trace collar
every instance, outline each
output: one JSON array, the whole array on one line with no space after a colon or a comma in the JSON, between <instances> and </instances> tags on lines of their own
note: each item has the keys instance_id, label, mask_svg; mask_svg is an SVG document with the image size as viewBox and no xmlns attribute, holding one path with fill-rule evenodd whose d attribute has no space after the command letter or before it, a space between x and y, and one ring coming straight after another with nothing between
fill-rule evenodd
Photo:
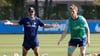
<instances>
[{"instance_id":1,"label":"collar","mask_svg":"<svg viewBox=\"0 0 100 56\"><path fill-rule=\"evenodd\" d=\"M37 17L31 18L29 17L30 20L35 20L36 18Z\"/></svg>"}]
</instances>

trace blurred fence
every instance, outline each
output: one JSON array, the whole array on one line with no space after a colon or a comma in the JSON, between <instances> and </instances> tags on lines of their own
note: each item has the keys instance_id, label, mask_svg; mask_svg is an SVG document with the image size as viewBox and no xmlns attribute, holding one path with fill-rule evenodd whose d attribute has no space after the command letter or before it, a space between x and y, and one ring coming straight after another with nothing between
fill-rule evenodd
<instances>
[{"instance_id":1,"label":"blurred fence","mask_svg":"<svg viewBox=\"0 0 100 56\"><path fill-rule=\"evenodd\" d=\"M65 27L65 20L60 21L62 20L47 20L45 21L44 19L44 23L49 24L55 24L55 23L59 25L59 27L57 28L47 28L39 27L38 32L39 33L62 33ZM19 34L24 32L24 30L23 26L17 26L5 25L2 23L0 23L0 34L11 34L16 33L14 34ZM89 26L91 34L92 33L100 33L100 21L88 21ZM68 31L69 32L70 32L69 28Z\"/></svg>"}]
</instances>

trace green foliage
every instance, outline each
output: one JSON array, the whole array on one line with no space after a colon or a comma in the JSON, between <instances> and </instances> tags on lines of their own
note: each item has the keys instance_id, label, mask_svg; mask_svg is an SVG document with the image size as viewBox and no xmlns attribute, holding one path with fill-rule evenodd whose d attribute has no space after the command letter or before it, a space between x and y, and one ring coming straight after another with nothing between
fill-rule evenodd
<instances>
[{"instance_id":1,"label":"green foliage","mask_svg":"<svg viewBox=\"0 0 100 56\"><path fill-rule=\"evenodd\" d=\"M8 18L9 19L18 19L22 16L23 18L24 12L24 1L26 0L0 0L0 19L2 20L3 19L4 20Z\"/></svg>"},{"instance_id":2,"label":"green foliage","mask_svg":"<svg viewBox=\"0 0 100 56\"><path fill-rule=\"evenodd\" d=\"M96 5L82 5L83 11L84 9L83 16L87 19L99 19L100 17L100 12L99 14L100 6Z\"/></svg>"},{"instance_id":3,"label":"green foliage","mask_svg":"<svg viewBox=\"0 0 100 56\"><path fill-rule=\"evenodd\" d=\"M100 6L100 0L94 0L94 4Z\"/></svg>"},{"instance_id":4,"label":"green foliage","mask_svg":"<svg viewBox=\"0 0 100 56\"><path fill-rule=\"evenodd\" d=\"M10 3L7 2L7 0L0 0L0 7L6 6L10 6Z\"/></svg>"},{"instance_id":5,"label":"green foliage","mask_svg":"<svg viewBox=\"0 0 100 56\"><path fill-rule=\"evenodd\" d=\"M33 0L36 2L30 5L27 5L27 6L23 3L25 3L25 0L0 0L0 20L10 19L13 20L18 20L27 15L26 11L27 13L27 7L33 5L31 6L35 7L36 12L36 16L38 16L44 20L64 20L68 18L70 14L68 10L68 4L61 4L59 3L55 4L54 5L53 0L48 1L50 0L43 0L46 2L44 2L42 7L39 7L39 5L38 0ZM83 15L86 19L99 19L100 17L100 12L99 14L100 6L100 1L98 0L94 0L93 4L88 4L87 2L82 4L79 4L80 8L82 8L82 10L79 14Z\"/></svg>"},{"instance_id":6,"label":"green foliage","mask_svg":"<svg viewBox=\"0 0 100 56\"><path fill-rule=\"evenodd\" d=\"M0 7L1 8L0 11L0 20L7 19L10 17L10 7L6 6L2 7Z\"/></svg>"}]
</instances>

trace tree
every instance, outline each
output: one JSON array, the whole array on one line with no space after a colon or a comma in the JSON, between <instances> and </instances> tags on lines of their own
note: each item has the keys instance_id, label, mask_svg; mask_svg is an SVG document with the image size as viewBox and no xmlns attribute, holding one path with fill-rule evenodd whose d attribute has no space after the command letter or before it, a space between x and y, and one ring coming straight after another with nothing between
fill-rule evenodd
<instances>
[{"instance_id":1,"label":"tree","mask_svg":"<svg viewBox=\"0 0 100 56\"><path fill-rule=\"evenodd\" d=\"M45 0L44 7L44 12L43 19L49 19L50 17L52 4L52 0L48 1L49 0Z\"/></svg>"},{"instance_id":2,"label":"tree","mask_svg":"<svg viewBox=\"0 0 100 56\"><path fill-rule=\"evenodd\" d=\"M11 3L10 3L6 0L0 0L0 19L3 20L10 17L10 11Z\"/></svg>"},{"instance_id":3,"label":"tree","mask_svg":"<svg viewBox=\"0 0 100 56\"><path fill-rule=\"evenodd\" d=\"M0 7L4 6L8 6L9 4L9 2L8 4L6 0L0 0Z\"/></svg>"},{"instance_id":4,"label":"tree","mask_svg":"<svg viewBox=\"0 0 100 56\"><path fill-rule=\"evenodd\" d=\"M24 13L24 1L26 0L11 0L12 5L12 9L14 13L14 19L21 19L19 18L23 17Z\"/></svg>"},{"instance_id":5,"label":"tree","mask_svg":"<svg viewBox=\"0 0 100 56\"><path fill-rule=\"evenodd\" d=\"M38 7L39 9L38 4L38 0L35 0L35 6L36 16L40 17L39 16L39 10Z\"/></svg>"},{"instance_id":6,"label":"tree","mask_svg":"<svg viewBox=\"0 0 100 56\"><path fill-rule=\"evenodd\" d=\"M47 15L48 5L48 0L45 0L44 6L44 10L43 19L47 19Z\"/></svg>"},{"instance_id":7,"label":"tree","mask_svg":"<svg viewBox=\"0 0 100 56\"><path fill-rule=\"evenodd\" d=\"M97 5L99 5L100 7L100 0L94 0L94 4Z\"/></svg>"},{"instance_id":8,"label":"tree","mask_svg":"<svg viewBox=\"0 0 100 56\"><path fill-rule=\"evenodd\" d=\"M50 19L50 16L52 12L52 0L49 1L48 12L48 19Z\"/></svg>"}]
</instances>

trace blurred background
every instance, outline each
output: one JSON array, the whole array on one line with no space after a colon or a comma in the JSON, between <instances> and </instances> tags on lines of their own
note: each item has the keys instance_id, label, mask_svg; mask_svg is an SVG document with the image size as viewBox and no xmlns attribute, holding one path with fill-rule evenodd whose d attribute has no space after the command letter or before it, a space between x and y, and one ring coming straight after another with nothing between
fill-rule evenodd
<instances>
[{"instance_id":1,"label":"blurred background","mask_svg":"<svg viewBox=\"0 0 100 56\"><path fill-rule=\"evenodd\" d=\"M24 31L23 26L19 26L15 27L16 26L5 25L4 22L7 19L12 21L13 22L17 22L22 18L28 15L27 12L28 7L30 7L31 6L35 8L36 12L36 16L40 17L43 21L44 23L51 24L57 24L60 26L56 28L47 28L39 27L38 32L39 33L41 33L38 35L40 42L40 48L41 46L40 52L41 54L46 53L49 55L47 56L66 56L67 54L66 50L68 43L69 38L70 40L70 34L69 34L65 37L68 37L63 41L61 46L59 47L57 46L57 42L61 36L62 35L57 33L62 33L65 27L65 22L70 15L69 12L69 7L72 3L77 5L79 9L79 15L83 15L86 19L88 23L90 29L91 35L91 43L90 47L87 47L87 49L86 53L91 53L89 54L96 53L100 53L100 0L0 0L0 56L13 56L14 53L17 53L21 56L22 43L23 39L23 33ZM81 55L80 54L79 51L81 50L77 49L76 50L74 54L72 55L77 56ZM30 52L29 50L28 56L30 56L34 55L32 49ZM70 31L68 28L68 33L70 33Z\"/></svg>"},{"instance_id":2,"label":"blurred background","mask_svg":"<svg viewBox=\"0 0 100 56\"><path fill-rule=\"evenodd\" d=\"M85 19L92 20L96 20L100 19L100 10L99 12L100 8L100 0L0 0L0 20L10 19L11 20L17 20L26 15L27 15L27 9L29 6L33 6L36 10L36 16L37 16L43 19L44 20L64 20L69 17L68 6L71 6L69 5L73 3L76 4L79 8L79 14L84 16L85 17L87 18Z\"/></svg>"},{"instance_id":3,"label":"blurred background","mask_svg":"<svg viewBox=\"0 0 100 56\"><path fill-rule=\"evenodd\" d=\"M79 13L77 14L82 15L83 15L86 19L88 22L91 32L94 33L100 32L100 0L0 0L0 22L4 22L4 20L8 19L14 22L18 22L18 20L19 20L23 17L24 17L28 15L27 11L28 7L30 7L31 6L35 8L36 12L36 16L40 17L44 22L45 23L52 24L56 23L60 25L61 26L56 29L51 29L51 28L49 29L39 28L39 33L61 33L63 30L64 27L65 29L64 24L66 23L64 23L69 16L70 16L69 11L69 7L71 4L75 4L77 5L79 9ZM9 26L9 27L2 24L0 26L2 30L0 30L0 33L23 33L23 28L22 26L16 27Z\"/></svg>"}]
</instances>

